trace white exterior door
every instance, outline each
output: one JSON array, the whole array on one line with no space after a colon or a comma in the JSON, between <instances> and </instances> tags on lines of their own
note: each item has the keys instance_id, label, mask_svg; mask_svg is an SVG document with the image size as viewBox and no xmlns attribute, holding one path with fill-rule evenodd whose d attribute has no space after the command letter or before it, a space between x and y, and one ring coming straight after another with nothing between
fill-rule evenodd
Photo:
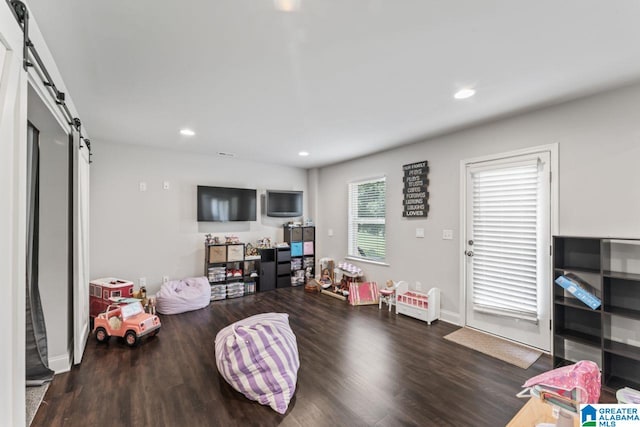
<instances>
[{"instance_id":1,"label":"white exterior door","mask_svg":"<svg viewBox=\"0 0 640 427\"><path fill-rule=\"evenodd\" d=\"M15 426L25 426L25 324L26 216L26 163L27 119L26 115L27 83L27 76L22 67L23 59L23 42L21 30L6 2L0 5L0 196L2 201L0 205L0 291L4 300L3 308L0 312L0 324L5 332L3 349L0 354L0 425Z\"/></svg>"},{"instance_id":2,"label":"white exterior door","mask_svg":"<svg viewBox=\"0 0 640 427\"><path fill-rule=\"evenodd\" d=\"M83 354L90 331L89 316L89 186L89 153L85 144L79 140L79 134L73 130L73 202L73 239L74 251L73 270L74 320L74 364L80 364Z\"/></svg>"},{"instance_id":3,"label":"white exterior door","mask_svg":"<svg viewBox=\"0 0 640 427\"><path fill-rule=\"evenodd\" d=\"M527 154L470 162L465 165L466 182L465 187L465 315L465 325L546 351L550 351L550 294L551 195L550 178L551 152L541 151Z\"/></svg>"}]
</instances>

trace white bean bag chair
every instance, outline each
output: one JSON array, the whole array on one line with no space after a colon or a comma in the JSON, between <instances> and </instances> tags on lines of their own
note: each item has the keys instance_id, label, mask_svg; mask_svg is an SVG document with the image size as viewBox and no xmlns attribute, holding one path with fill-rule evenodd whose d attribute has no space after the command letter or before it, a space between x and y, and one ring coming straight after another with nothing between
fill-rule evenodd
<instances>
[{"instance_id":1,"label":"white bean bag chair","mask_svg":"<svg viewBox=\"0 0 640 427\"><path fill-rule=\"evenodd\" d=\"M170 281L163 285L160 290L156 295L156 310L161 314L177 314L200 309L209 305L211 297L211 287L206 277L197 277L195 278L189 278L181 280Z\"/></svg>"},{"instance_id":2,"label":"white bean bag chair","mask_svg":"<svg viewBox=\"0 0 640 427\"><path fill-rule=\"evenodd\" d=\"M223 328L217 335L215 341L216 365L221 376L236 390L243 394L249 399L267 405L280 414L285 414L296 387L297 373L300 365L296 338L289 325L288 314L282 313L266 313L249 317Z\"/></svg>"}]
</instances>

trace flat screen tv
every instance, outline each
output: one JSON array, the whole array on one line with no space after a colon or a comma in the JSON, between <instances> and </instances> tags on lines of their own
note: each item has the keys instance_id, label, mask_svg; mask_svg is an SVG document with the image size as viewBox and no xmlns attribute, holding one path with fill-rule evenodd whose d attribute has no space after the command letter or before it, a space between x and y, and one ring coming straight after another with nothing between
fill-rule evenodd
<instances>
[{"instance_id":1,"label":"flat screen tv","mask_svg":"<svg viewBox=\"0 0 640 427\"><path fill-rule=\"evenodd\" d=\"M299 217L303 215L303 191L288 191L266 190L266 208L267 216L272 217Z\"/></svg>"},{"instance_id":2,"label":"flat screen tv","mask_svg":"<svg viewBox=\"0 0 640 427\"><path fill-rule=\"evenodd\" d=\"M204 222L256 221L256 189L247 189L220 187L197 186L197 221Z\"/></svg>"}]
</instances>

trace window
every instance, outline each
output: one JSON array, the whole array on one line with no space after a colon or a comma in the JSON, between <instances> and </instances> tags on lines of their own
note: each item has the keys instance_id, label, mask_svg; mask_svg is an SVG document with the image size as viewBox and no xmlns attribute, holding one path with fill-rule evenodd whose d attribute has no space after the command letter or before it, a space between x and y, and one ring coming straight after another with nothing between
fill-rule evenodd
<instances>
[{"instance_id":1,"label":"window","mask_svg":"<svg viewBox=\"0 0 640 427\"><path fill-rule=\"evenodd\" d=\"M349 199L348 252L351 256L384 262L386 254L385 226L386 202L386 177L382 177L349 184Z\"/></svg>"},{"instance_id":2,"label":"window","mask_svg":"<svg viewBox=\"0 0 640 427\"><path fill-rule=\"evenodd\" d=\"M115 291L112 291L111 293L111 297L113 298L117 298L121 297L121 291L119 290Z\"/></svg>"}]
</instances>

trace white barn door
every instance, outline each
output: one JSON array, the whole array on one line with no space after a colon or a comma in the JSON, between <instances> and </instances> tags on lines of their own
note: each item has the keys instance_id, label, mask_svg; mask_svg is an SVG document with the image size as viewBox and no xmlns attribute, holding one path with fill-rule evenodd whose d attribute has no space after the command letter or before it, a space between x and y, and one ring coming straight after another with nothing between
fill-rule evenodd
<instances>
[{"instance_id":1,"label":"white barn door","mask_svg":"<svg viewBox=\"0 0 640 427\"><path fill-rule=\"evenodd\" d=\"M26 187L27 95L27 75L23 68L23 44L22 33L6 1L0 5L0 196L2 200L0 204L0 291L4 301L3 308L0 312L0 324L5 332L3 339L5 343L0 355L0 426L25 426L25 301L26 241Z\"/></svg>"},{"instance_id":2,"label":"white barn door","mask_svg":"<svg viewBox=\"0 0 640 427\"><path fill-rule=\"evenodd\" d=\"M74 329L74 364L80 364L83 354L90 331L89 314L89 195L89 151L84 142L79 140L79 135L74 130L72 148L74 152L73 157L73 232L73 263L74 267L73 271Z\"/></svg>"}]
</instances>

